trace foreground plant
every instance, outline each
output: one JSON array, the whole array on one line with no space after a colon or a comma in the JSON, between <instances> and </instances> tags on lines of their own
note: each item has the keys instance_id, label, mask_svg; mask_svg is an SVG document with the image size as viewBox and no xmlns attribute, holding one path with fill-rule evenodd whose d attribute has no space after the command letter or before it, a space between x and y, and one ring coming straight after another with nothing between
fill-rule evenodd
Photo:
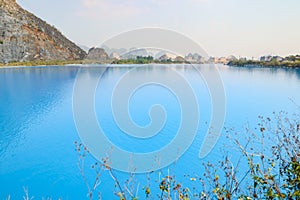
<instances>
[{"instance_id":1,"label":"foreground plant","mask_svg":"<svg viewBox=\"0 0 300 200\"><path fill-rule=\"evenodd\" d=\"M86 170L85 161L88 155L89 155L89 151L86 146L85 146L81 143L75 142L75 149L78 155L78 162L77 164L82 177L84 181L88 191L87 195L90 200L92 200L95 196L96 195L97 199L102 200L102 198L100 190L98 189L100 185L101 181L100 179L103 174L103 173L107 172L113 180L115 182L115 186L116 190L115 195L119 197L120 200L127 200L129 199L134 200L138 200L137 196L138 195L133 192L135 188L131 187L130 186L134 176L134 174L131 174L129 179L123 184L123 187L114 172L109 163L109 157L105 158L103 158L101 163L97 162L90 166L89 170L94 171L95 173L93 180L89 180L86 175Z\"/></svg>"},{"instance_id":2,"label":"foreground plant","mask_svg":"<svg viewBox=\"0 0 300 200\"><path fill-rule=\"evenodd\" d=\"M299 115L295 115L291 116L284 112L281 112L272 118L259 117L261 121L256 129L245 128L245 133L237 132L232 129L226 130L228 137L232 142L233 151L240 151L240 157L233 159L229 156L230 152L224 156L223 160L214 163L208 162L203 163L204 171L200 177L187 175L191 182L200 184L200 186L187 187L178 181L174 174L169 175L164 175L160 178L162 171L158 172L159 176L159 180L157 185L153 187L150 186L150 178L148 178L148 183L143 187L144 195L143 199L176 200L188 200L193 199L212 200L210 199L225 200L237 199L241 200L264 199L300 199L300 119ZM139 185L133 184L134 177L134 173L130 174L130 178L122 183L118 179L109 163L109 157L102 160L101 164L97 163L91 167L96 173L94 182L90 185L84 173L84 161L89 152L86 147L79 143L75 143L79 158L78 163L79 168L88 189L88 195L90 199L93 199L94 194L98 193L98 199L101 199L101 193L97 190L100 183L100 177L104 172L108 172L110 176L114 181L116 190L115 195L121 200L137 200ZM152 193L158 189L160 193L154 194ZM246 139L241 139L241 135L246 137Z\"/></svg>"},{"instance_id":3,"label":"foreground plant","mask_svg":"<svg viewBox=\"0 0 300 200\"><path fill-rule=\"evenodd\" d=\"M240 131L236 132L232 129L227 130L228 137L232 143L232 151L237 151L241 152L240 157L233 159L230 156L230 152L224 156L224 159L215 163L207 162L203 164L205 171L198 179L202 184L202 188L198 189L200 191L198 196L194 195L190 198L197 199L209 199L226 200L237 199L241 200L260 199L300 199L300 115L291 115L285 112L281 112L270 118L259 117L260 121L258 128L254 129L246 128L244 133ZM245 135L246 139L240 137Z\"/></svg>"}]
</instances>

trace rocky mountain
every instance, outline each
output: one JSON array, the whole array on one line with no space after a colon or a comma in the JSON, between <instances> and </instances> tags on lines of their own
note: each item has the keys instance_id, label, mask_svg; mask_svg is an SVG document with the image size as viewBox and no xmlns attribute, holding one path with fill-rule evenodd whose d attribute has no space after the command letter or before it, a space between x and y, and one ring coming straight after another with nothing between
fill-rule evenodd
<instances>
[{"instance_id":1,"label":"rocky mountain","mask_svg":"<svg viewBox=\"0 0 300 200\"><path fill-rule=\"evenodd\" d=\"M86 58L87 60L100 61L107 61L109 58L108 54L106 52L103 48L96 48L92 47L94 48L89 49L88 54Z\"/></svg>"},{"instance_id":2,"label":"rocky mountain","mask_svg":"<svg viewBox=\"0 0 300 200\"><path fill-rule=\"evenodd\" d=\"M157 59L160 61L171 61L175 60L175 59L177 56L173 54L169 53L166 53L164 54L160 57Z\"/></svg>"},{"instance_id":3,"label":"rocky mountain","mask_svg":"<svg viewBox=\"0 0 300 200\"><path fill-rule=\"evenodd\" d=\"M54 27L22 8L17 4L15 0L0 0L0 62L5 63L15 61L51 60L74 60L83 59L86 57L86 53L74 43L69 40L60 32Z\"/></svg>"},{"instance_id":4,"label":"rocky mountain","mask_svg":"<svg viewBox=\"0 0 300 200\"><path fill-rule=\"evenodd\" d=\"M144 57L149 56L149 54L146 49L138 48L140 49L136 48L131 48L129 51L124 54L121 55L121 58L124 59L135 59L139 56Z\"/></svg>"},{"instance_id":5,"label":"rocky mountain","mask_svg":"<svg viewBox=\"0 0 300 200\"><path fill-rule=\"evenodd\" d=\"M118 53L116 54L121 55L126 53L129 51L125 48L111 48L105 45L103 45L99 48L102 48L106 51L108 55L111 55L113 53Z\"/></svg>"}]
</instances>

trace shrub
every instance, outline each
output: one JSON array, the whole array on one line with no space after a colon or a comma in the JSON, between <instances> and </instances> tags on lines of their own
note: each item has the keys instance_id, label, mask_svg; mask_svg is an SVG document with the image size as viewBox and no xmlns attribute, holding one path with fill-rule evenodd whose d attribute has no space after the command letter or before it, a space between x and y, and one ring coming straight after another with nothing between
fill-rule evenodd
<instances>
[{"instance_id":1,"label":"shrub","mask_svg":"<svg viewBox=\"0 0 300 200\"><path fill-rule=\"evenodd\" d=\"M204 163L205 172L199 177L191 177L190 180L196 182L201 183L202 187L193 187L193 192L188 188L177 181L175 175L164 176L154 188L147 185L143 187L145 198L149 199L152 194L152 190L156 188L160 188L160 194L153 195L162 200L176 199L180 200L199 199L229 199L249 200L252 199L300 199L300 119L298 114L292 117L283 111L278 114L274 114L273 119L269 118L259 117L261 121L256 129L245 128L245 134L237 132L232 129L226 129L229 138L233 143L233 147L241 152L240 157L235 165L228 155L224 155L224 159L219 161L215 164L208 162ZM115 193L121 200L137 199L137 195L133 195L133 191L128 190L127 182L121 183L114 174L112 169L109 166L108 157L102 162L97 169L96 184L99 180L100 176L104 171L108 171L115 182L118 192ZM76 143L76 149L79 154L80 162L88 155L88 149L81 144ZM90 200L97 190L97 186L94 191L88 185L88 189L90 196ZM240 166L242 162L247 168L240 171ZM246 140L241 140L240 135L246 135ZM84 181L88 181L83 173ZM82 173L83 166L79 165ZM133 179L134 174L129 178ZM124 184L124 188L120 187Z\"/></svg>"}]
</instances>

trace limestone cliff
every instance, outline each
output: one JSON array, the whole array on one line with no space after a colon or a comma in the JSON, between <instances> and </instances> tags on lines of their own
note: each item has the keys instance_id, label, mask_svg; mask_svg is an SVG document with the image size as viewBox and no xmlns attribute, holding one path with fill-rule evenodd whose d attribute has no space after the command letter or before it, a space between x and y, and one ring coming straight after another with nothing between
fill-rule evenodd
<instances>
[{"instance_id":1,"label":"limestone cliff","mask_svg":"<svg viewBox=\"0 0 300 200\"><path fill-rule=\"evenodd\" d=\"M57 29L19 6L15 0L0 0L0 63L5 63L15 61L51 60L74 60L83 59L86 57L86 53L74 43L69 40L64 36Z\"/></svg>"},{"instance_id":2,"label":"limestone cliff","mask_svg":"<svg viewBox=\"0 0 300 200\"><path fill-rule=\"evenodd\" d=\"M89 49L88 54L86 58L87 60L102 61L107 61L109 58L108 54L107 54L103 48L96 48L92 47L94 48Z\"/></svg>"}]
</instances>

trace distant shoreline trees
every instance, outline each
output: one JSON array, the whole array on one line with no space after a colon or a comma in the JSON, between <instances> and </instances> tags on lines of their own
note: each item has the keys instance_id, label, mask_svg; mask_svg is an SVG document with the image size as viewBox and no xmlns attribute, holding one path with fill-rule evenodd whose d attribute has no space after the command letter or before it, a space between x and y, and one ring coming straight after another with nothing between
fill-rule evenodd
<instances>
[{"instance_id":1,"label":"distant shoreline trees","mask_svg":"<svg viewBox=\"0 0 300 200\"><path fill-rule=\"evenodd\" d=\"M262 57L259 61L257 60L251 60L243 59L233 60L228 63L228 65L233 66L253 66L272 67L280 67L299 68L300 66L300 55L295 55L297 56L292 55L284 58L277 56L269 56L268 58Z\"/></svg>"}]
</instances>

